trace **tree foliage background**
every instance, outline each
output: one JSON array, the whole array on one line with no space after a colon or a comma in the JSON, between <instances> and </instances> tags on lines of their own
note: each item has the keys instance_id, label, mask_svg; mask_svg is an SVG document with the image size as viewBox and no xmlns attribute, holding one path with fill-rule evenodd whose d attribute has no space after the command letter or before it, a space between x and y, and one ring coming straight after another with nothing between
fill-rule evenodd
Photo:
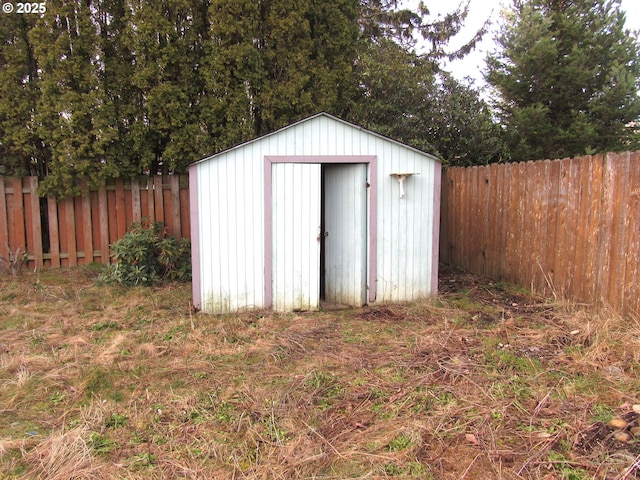
<instances>
[{"instance_id":1,"label":"tree foliage background","mask_svg":"<svg viewBox=\"0 0 640 480\"><path fill-rule=\"evenodd\" d=\"M455 79L442 68L446 61L466 56L486 30L486 25L461 48L450 50L450 41L460 33L468 13L468 3L443 16L433 16L422 2L413 10L400 7L397 0L67 0L47 0L44 15L4 14L0 26L0 175L38 175L43 192L65 197L112 179L147 174L182 173L194 161L279 128L322 110L436 155L455 166L583 153L585 149L620 148L637 139L622 124L638 118L637 91L638 84L637 39L624 30L616 0L515 0L513 13L505 21L499 41L503 50L489 59L488 78L501 97L494 111L474 84Z\"/></svg>"},{"instance_id":2,"label":"tree foliage background","mask_svg":"<svg viewBox=\"0 0 640 480\"><path fill-rule=\"evenodd\" d=\"M486 78L498 94L496 110L504 126L508 148L514 160L552 159L598 152L632 150L640 147L637 123L640 116L640 61L637 35L624 28L625 17L618 0L516 0L505 16L497 40L498 50L488 57Z\"/></svg>"},{"instance_id":3,"label":"tree foliage background","mask_svg":"<svg viewBox=\"0 0 640 480\"><path fill-rule=\"evenodd\" d=\"M472 138L458 133L462 130L492 128L487 108L467 108L470 102L481 102L475 91L439 74L439 63L448 55L462 55L472 47L477 38L456 52L446 52L446 44L460 30L467 12L463 7L433 22L423 4L416 10L401 9L395 0L57 0L47 0L44 15L4 15L0 33L0 175L39 175L44 192L63 196L79 193L83 185L100 185L109 179L151 173L184 172L190 162L271 131L323 110L445 157L457 157L464 148L455 138ZM415 54L415 36L421 36L429 47L426 54ZM491 161L497 150L488 147L482 156L467 154L481 162ZM458 111L446 118L453 105ZM452 117L463 122L454 126Z\"/></svg>"}]
</instances>

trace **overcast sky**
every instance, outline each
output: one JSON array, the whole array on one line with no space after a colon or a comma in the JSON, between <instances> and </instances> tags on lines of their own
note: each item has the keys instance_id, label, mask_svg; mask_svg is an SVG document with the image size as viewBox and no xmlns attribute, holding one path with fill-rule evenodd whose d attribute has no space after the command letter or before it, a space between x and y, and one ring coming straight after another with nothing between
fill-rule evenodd
<instances>
[{"instance_id":1,"label":"overcast sky","mask_svg":"<svg viewBox=\"0 0 640 480\"><path fill-rule=\"evenodd\" d=\"M465 24L465 30L459 34L461 46L472 38L474 32L478 30L487 18L491 18L492 22L491 29L482 42L477 46L476 50L463 59L446 66L445 69L452 71L457 78L471 76L479 87L483 82L481 72L484 68L484 62L487 52L492 51L494 46L493 41L495 30L499 22L501 9L510 4L510 0L470 0L470 12ZM633 30L640 30L640 0L622 0L621 5L626 14L626 27ZM424 0L432 15L443 14L453 9L454 2L436 2ZM406 0L405 4L409 6L418 4L419 0ZM441 5L433 5L439 3Z\"/></svg>"}]
</instances>

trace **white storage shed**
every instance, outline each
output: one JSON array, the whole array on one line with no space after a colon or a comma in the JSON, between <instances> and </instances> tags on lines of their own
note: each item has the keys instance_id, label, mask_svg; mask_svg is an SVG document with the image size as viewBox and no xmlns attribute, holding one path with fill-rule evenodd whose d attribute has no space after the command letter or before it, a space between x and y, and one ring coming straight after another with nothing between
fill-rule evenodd
<instances>
[{"instance_id":1,"label":"white storage shed","mask_svg":"<svg viewBox=\"0 0 640 480\"><path fill-rule=\"evenodd\" d=\"M222 313L271 308L277 311L318 310L323 302L358 307L363 305L408 301L435 295L437 288L441 162L435 157L327 114L320 113L272 133L194 163L189 168L194 307L208 313Z\"/></svg>"}]
</instances>

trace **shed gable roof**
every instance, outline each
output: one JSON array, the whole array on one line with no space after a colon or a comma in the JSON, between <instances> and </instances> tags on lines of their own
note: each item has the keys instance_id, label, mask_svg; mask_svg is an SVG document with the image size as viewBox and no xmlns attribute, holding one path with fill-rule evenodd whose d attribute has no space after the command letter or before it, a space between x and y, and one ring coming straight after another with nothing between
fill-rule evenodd
<instances>
[{"instance_id":1,"label":"shed gable roof","mask_svg":"<svg viewBox=\"0 0 640 480\"><path fill-rule=\"evenodd\" d=\"M315 121L321 118L325 118L332 122L335 122L357 130L367 135L381 139L386 142L392 143L406 149L427 157L433 160L441 163L441 160L433 155L386 136L374 132L341 119L325 112L321 112L296 122L270 133L264 135L227 149L210 156L206 157L191 164L196 165L200 163L214 159L231 151L241 149L247 146L264 140L268 138L284 134L287 131L298 127L303 124Z\"/></svg>"}]
</instances>

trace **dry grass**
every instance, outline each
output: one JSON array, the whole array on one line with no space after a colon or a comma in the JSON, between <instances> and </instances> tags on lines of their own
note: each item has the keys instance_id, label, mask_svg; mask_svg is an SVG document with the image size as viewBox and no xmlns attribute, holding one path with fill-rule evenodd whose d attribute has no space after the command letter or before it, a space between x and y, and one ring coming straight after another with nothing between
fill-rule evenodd
<instances>
[{"instance_id":1,"label":"dry grass","mask_svg":"<svg viewBox=\"0 0 640 480\"><path fill-rule=\"evenodd\" d=\"M517 289L466 274L443 272L440 298L415 304L371 307L357 310L296 314L249 313L236 316L191 315L189 285L126 289L93 285L90 269L59 270L0 279L0 478L23 479L191 479L214 478L281 479L411 478L432 479L626 479L638 477L640 435L633 406L640 403L640 324L637 319L539 300ZM626 442L608 423L614 416L628 421Z\"/></svg>"}]
</instances>

